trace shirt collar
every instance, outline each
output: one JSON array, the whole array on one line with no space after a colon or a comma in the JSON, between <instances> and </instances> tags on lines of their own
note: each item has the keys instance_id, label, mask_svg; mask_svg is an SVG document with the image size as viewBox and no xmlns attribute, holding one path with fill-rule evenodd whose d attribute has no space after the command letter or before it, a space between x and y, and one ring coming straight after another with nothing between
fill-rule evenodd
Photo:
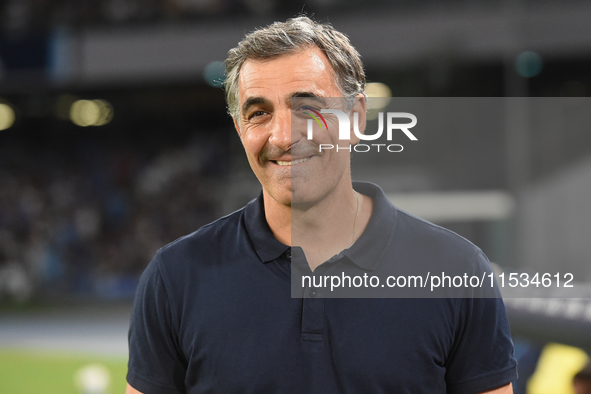
<instances>
[{"instance_id":1,"label":"shirt collar","mask_svg":"<svg viewBox=\"0 0 591 394\"><path fill-rule=\"evenodd\" d=\"M373 211L369 222L365 230L353 245L339 254L336 258L344 256L362 269L373 270L378 266L387 248L392 241L396 224L397 212L396 208L390 202L381 188L377 185L367 182L353 182L353 187L356 191L373 199Z\"/></svg>"},{"instance_id":2,"label":"shirt collar","mask_svg":"<svg viewBox=\"0 0 591 394\"><path fill-rule=\"evenodd\" d=\"M378 266L386 249L393 239L397 213L396 208L390 203L382 189L373 183L365 182L353 182L353 186L356 191L373 199L373 212L365 231L353 245L330 260L346 257L362 269L373 270ZM244 217L246 229L256 252L261 261L265 263L275 260L288 250L289 246L283 244L276 239L267 223L264 211L262 191L259 196L246 205Z\"/></svg>"},{"instance_id":3,"label":"shirt collar","mask_svg":"<svg viewBox=\"0 0 591 394\"><path fill-rule=\"evenodd\" d=\"M263 195L262 190L258 197L246 205L244 213L245 227L254 247L255 251L262 262L267 263L278 258L290 248L276 239L267 222L264 210Z\"/></svg>"}]
</instances>

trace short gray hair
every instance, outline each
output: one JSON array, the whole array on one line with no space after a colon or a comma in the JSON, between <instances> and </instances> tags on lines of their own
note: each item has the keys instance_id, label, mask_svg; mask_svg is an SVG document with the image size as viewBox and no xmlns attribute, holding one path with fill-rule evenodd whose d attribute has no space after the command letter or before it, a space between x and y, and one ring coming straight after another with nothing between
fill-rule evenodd
<instances>
[{"instance_id":1,"label":"short gray hair","mask_svg":"<svg viewBox=\"0 0 591 394\"><path fill-rule=\"evenodd\" d=\"M335 73L336 83L342 95L348 98L354 97L360 93L365 95L365 86L366 80L362 62L359 53L351 44L347 36L336 30L329 23L317 23L305 15L289 19L285 22L277 22L249 33L237 46L229 51L225 64L226 68L225 90L229 114L237 120L239 113L239 100L238 83L241 67L247 59L268 59L297 51L308 46L316 46L325 53Z\"/></svg>"}]
</instances>

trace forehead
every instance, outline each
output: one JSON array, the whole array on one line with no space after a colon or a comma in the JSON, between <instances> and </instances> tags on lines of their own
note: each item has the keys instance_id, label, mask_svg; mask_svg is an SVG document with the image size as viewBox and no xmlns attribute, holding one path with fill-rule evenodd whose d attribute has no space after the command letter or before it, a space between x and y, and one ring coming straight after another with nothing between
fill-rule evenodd
<instances>
[{"instance_id":1,"label":"forehead","mask_svg":"<svg viewBox=\"0 0 591 394\"><path fill-rule=\"evenodd\" d=\"M250 59L246 60L241 69L238 84L240 101L241 103L250 97L258 96L265 97L269 99L280 98L299 92L311 92L323 97L337 97L341 95L337 86L333 69L324 52L316 47L306 47L298 51L266 60L256 60Z\"/></svg>"}]
</instances>

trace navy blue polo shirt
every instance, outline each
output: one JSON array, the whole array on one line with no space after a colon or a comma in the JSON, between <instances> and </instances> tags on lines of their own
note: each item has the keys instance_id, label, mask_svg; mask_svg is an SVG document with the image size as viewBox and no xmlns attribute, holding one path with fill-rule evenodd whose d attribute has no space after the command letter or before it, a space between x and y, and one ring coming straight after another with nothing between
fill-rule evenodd
<instances>
[{"instance_id":1,"label":"navy blue polo shirt","mask_svg":"<svg viewBox=\"0 0 591 394\"><path fill-rule=\"evenodd\" d=\"M262 194L244 208L166 246L159 251L142 275L134 304L129 335L130 350L128 383L144 394L191 393L477 393L505 385L516 379L516 366L503 300L495 298L324 298L310 291L302 298L291 298L291 249L275 239L266 222ZM444 259L451 252L454 258L483 260L478 248L453 233L413 217L393 207L379 187L366 183L354 183L355 190L374 199L374 212L365 232L348 251L320 266L321 270L342 260L368 272L379 268L387 253L399 252L403 262L410 263L414 253L422 259ZM368 242L378 247L370 259L359 250ZM435 240L434 244L416 246L422 240Z\"/></svg>"}]
</instances>

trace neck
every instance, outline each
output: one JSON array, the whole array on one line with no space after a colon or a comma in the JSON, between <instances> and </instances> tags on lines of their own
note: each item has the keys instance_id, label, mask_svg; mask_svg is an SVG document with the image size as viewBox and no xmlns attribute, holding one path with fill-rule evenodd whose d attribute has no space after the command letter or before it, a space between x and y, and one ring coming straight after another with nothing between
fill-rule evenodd
<instances>
[{"instance_id":1,"label":"neck","mask_svg":"<svg viewBox=\"0 0 591 394\"><path fill-rule=\"evenodd\" d=\"M351 246L354 241L363 232L371 215L371 199L360 194L356 196L349 179L349 182L335 189L318 201L309 203L293 204L289 206L280 204L265 192L265 210L267 217L267 221L276 238L284 244L302 247L312 270L341 251Z\"/></svg>"}]
</instances>

